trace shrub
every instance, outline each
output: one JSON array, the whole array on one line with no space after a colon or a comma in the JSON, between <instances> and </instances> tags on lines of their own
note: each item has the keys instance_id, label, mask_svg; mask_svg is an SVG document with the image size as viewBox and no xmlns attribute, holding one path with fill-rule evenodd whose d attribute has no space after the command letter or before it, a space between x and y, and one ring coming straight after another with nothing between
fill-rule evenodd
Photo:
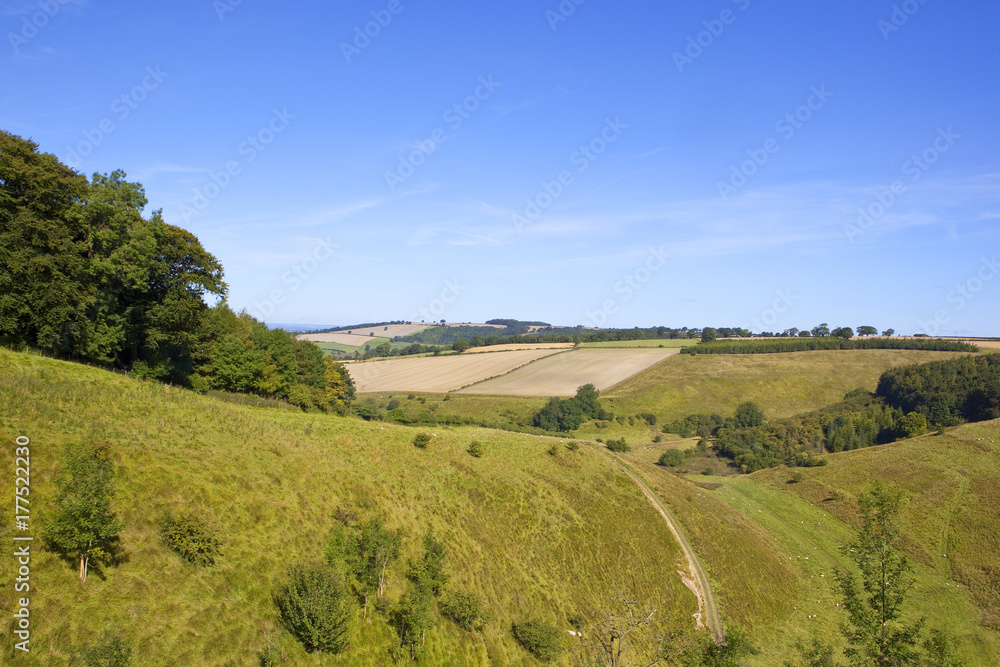
<instances>
[{"instance_id":1,"label":"shrub","mask_svg":"<svg viewBox=\"0 0 1000 667\"><path fill-rule=\"evenodd\" d=\"M161 521L161 534L166 545L176 552L189 562L196 565L209 566L216 564L216 559L221 556L219 540L213 535L209 525L194 515L186 514L175 516L167 513Z\"/></svg>"},{"instance_id":2,"label":"shrub","mask_svg":"<svg viewBox=\"0 0 1000 667\"><path fill-rule=\"evenodd\" d=\"M557 456L559 453L559 449L558 445L554 444L548 448L547 453L551 455L552 456Z\"/></svg>"},{"instance_id":3,"label":"shrub","mask_svg":"<svg viewBox=\"0 0 1000 667\"><path fill-rule=\"evenodd\" d=\"M415 438L413 442L414 446L422 449L426 449L431 440L431 436L426 433L419 433Z\"/></svg>"},{"instance_id":4,"label":"shrub","mask_svg":"<svg viewBox=\"0 0 1000 667\"><path fill-rule=\"evenodd\" d=\"M468 452L471 455L478 458L482 457L484 453L483 449L480 443L474 440L470 445Z\"/></svg>"},{"instance_id":5,"label":"shrub","mask_svg":"<svg viewBox=\"0 0 1000 667\"><path fill-rule=\"evenodd\" d=\"M658 443L662 442L662 436L660 435L656 435L653 439L653 443Z\"/></svg>"},{"instance_id":6,"label":"shrub","mask_svg":"<svg viewBox=\"0 0 1000 667\"><path fill-rule=\"evenodd\" d=\"M625 438L623 437L617 440L608 440L606 444L607 448L611 451L616 452L628 452L632 449L626 442Z\"/></svg>"},{"instance_id":7,"label":"shrub","mask_svg":"<svg viewBox=\"0 0 1000 667\"><path fill-rule=\"evenodd\" d=\"M322 651L339 654L347 645L350 637L350 621L353 614L348 593L338 577L331 568L321 565L300 565L289 568L288 580L274 597L282 623L303 645L308 652Z\"/></svg>"},{"instance_id":8,"label":"shrub","mask_svg":"<svg viewBox=\"0 0 1000 667\"><path fill-rule=\"evenodd\" d=\"M466 631L471 631L479 625L482 619L482 601L478 595L471 593L451 593L441 606L442 613Z\"/></svg>"},{"instance_id":9,"label":"shrub","mask_svg":"<svg viewBox=\"0 0 1000 667\"><path fill-rule=\"evenodd\" d=\"M107 635L101 642L92 645L83 650L79 656L82 663L88 667L130 667L133 651L126 641L118 634Z\"/></svg>"},{"instance_id":10,"label":"shrub","mask_svg":"<svg viewBox=\"0 0 1000 667\"><path fill-rule=\"evenodd\" d=\"M559 655L563 648L561 640L561 634L558 629L551 625L535 619L531 619L523 622L514 624L513 631L516 640L526 649L543 661L550 661Z\"/></svg>"},{"instance_id":11,"label":"shrub","mask_svg":"<svg viewBox=\"0 0 1000 667\"><path fill-rule=\"evenodd\" d=\"M580 448L579 442L575 441L571 441L565 446L571 451L578 451Z\"/></svg>"},{"instance_id":12,"label":"shrub","mask_svg":"<svg viewBox=\"0 0 1000 667\"><path fill-rule=\"evenodd\" d=\"M685 457L682 451L676 449L672 449L662 453L658 460L658 465L666 467L675 467L684 463Z\"/></svg>"}]
</instances>

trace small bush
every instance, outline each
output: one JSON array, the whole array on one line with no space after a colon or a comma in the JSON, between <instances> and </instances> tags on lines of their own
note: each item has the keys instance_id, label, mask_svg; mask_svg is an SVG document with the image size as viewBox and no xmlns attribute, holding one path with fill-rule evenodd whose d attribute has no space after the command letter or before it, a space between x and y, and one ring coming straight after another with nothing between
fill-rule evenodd
<instances>
[{"instance_id":1,"label":"small bush","mask_svg":"<svg viewBox=\"0 0 1000 667\"><path fill-rule=\"evenodd\" d=\"M192 564L204 566L212 566L221 555L219 540L213 535L210 526L193 515L188 514L176 516L168 514L161 521L161 534L166 545Z\"/></svg>"},{"instance_id":2,"label":"small bush","mask_svg":"<svg viewBox=\"0 0 1000 667\"><path fill-rule=\"evenodd\" d=\"M347 645L350 637L350 621L353 613L348 592L332 569L322 565L291 566L288 573L288 580L276 594L275 600L282 623L303 645L308 652L322 651L339 654Z\"/></svg>"},{"instance_id":3,"label":"small bush","mask_svg":"<svg viewBox=\"0 0 1000 667\"><path fill-rule=\"evenodd\" d=\"M79 656L82 663L88 667L127 667L131 665L133 650L129 644L118 634L114 634L105 637L101 642L91 645L82 651Z\"/></svg>"},{"instance_id":4,"label":"small bush","mask_svg":"<svg viewBox=\"0 0 1000 667\"><path fill-rule=\"evenodd\" d=\"M422 449L426 449L431 440L431 436L426 433L419 433L415 438L413 442L414 446Z\"/></svg>"},{"instance_id":5,"label":"small bush","mask_svg":"<svg viewBox=\"0 0 1000 667\"><path fill-rule=\"evenodd\" d=\"M662 442L662 436L660 435L656 435L653 439L653 443L658 443Z\"/></svg>"},{"instance_id":6,"label":"small bush","mask_svg":"<svg viewBox=\"0 0 1000 667\"><path fill-rule=\"evenodd\" d=\"M548 448L547 453L551 455L552 456L557 456L559 453L559 449L558 445L554 444Z\"/></svg>"},{"instance_id":7,"label":"small bush","mask_svg":"<svg viewBox=\"0 0 1000 667\"><path fill-rule=\"evenodd\" d=\"M482 617L482 601L478 595L469 593L451 593L441 606L442 613L466 631L471 631L481 624Z\"/></svg>"},{"instance_id":8,"label":"small bush","mask_svg":"<svg viewBox=\"0 0 1000 667\"><path fill-rule=\"evenodd\" d=\"M574 452L579 450L580 446L578 442L574 441L571 441L566 445L569 450Z\"/></svg>"},{"instance_id":9,"label":"small bush","mask_svg":"<svg viewBox=\"0 0 1000 667\"><path fill-rule=\"evenodd\" d=\"M553 626L535 619L531 619L523 622L514 624L513 631L516 640L526 649L543 661L550 661L559 655L563 649L560 631Z\"/></svg>"},{"instance_id":10,"label":"small bush","mask_svg":"<svg viewBox=\"0 0 1000 667\"><path fill-rule=\"evenodd\" d=\"M666 467L675 467L683 464L685 460L684 453L676 449L672 449L662 453L658 460L658 465Z\"/></svg>"},{"instance_id":11,"label":"small bush","mask_svg":"<svg viewBox=\"0 0 1000 667\"><path fill-rule=\"evenodd\" d=\"M608 440L606 444L607 447L610 451L623 453L631 451L631 447L626 442L625 438L623 437L617 440Z\"/></svg>"},{"instance_id":12,"label":"small bush","mask_svg":"<svg viewBox=\"0 0 1000 667\"><path fill-rule=\"evenodd\" d=\"M468 451L469 454L477 458L483 457L484 451L482 446L479 442L473 441L470 445Z\"/></svg>"}]
</instances>

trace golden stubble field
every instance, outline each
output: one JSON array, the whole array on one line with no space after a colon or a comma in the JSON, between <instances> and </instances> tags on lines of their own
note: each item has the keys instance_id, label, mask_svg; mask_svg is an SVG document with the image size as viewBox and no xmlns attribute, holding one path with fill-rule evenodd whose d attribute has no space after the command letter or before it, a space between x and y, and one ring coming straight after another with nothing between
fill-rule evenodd
<instances>
[{"instance_id":1,"label":"golden stubble field","mask_svg":"<svg viewBox=\"0 0 1000 667\"><path fill-rule=\"evenodd\" d=\"M484 354L467 354L429 357L404 358L358 363L350 363L346 365L359 393L390 391L407 391L437 393L450 392L485 379L503 374L543 357L561 353L560 349L540 349L507 351Z\"/></svg>"},{"instance_id":2,"label":"golden stubble field","mask_svg":"<svg viewBox=\"0 0 1000 667\"><path fill-rule=\"evenodd\" d=\"M602 390L621 382L679 352L678 348L623 348L617 349L590 348L575 350L543 359L501 377L486 381L464 389L457 393L533 396L573 396L579 386L589 383Z\"/></svg>"}]
</instances>

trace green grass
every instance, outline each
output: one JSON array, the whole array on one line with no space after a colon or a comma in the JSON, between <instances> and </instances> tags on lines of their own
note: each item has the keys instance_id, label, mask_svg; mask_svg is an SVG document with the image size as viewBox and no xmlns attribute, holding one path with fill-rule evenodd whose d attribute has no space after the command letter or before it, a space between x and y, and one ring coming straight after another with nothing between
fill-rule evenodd
<instances>
[{"instance_id":1,"label":"green grass","mask_svg":"<svg viewBox=\"0 0 1000 667\"><path fill-rule=\"evenodd\" d=\"M240 406L154 383L137 381L93 368L0 350L0 433L9 444L19 435L31 437L31 508L42 516L52 506L54 473L63 444L92 440L109 442L120 473L114 507L126 525L121 537L128 561L81 585L74 569L41 548L39 519L32 514L32 655L18 657L16 665L68 665L71 650L111 627L120 627L145 665L251 665L257 648L272 634L294 664L329 665L390 664L388 650L399 642L381 615L358 623L351 651L340 657L310 658L277 623L271 595L291 563L318 559L338 505L385 513L389 526L405 531L404 560L418 556L421 537L429 525L446 546L452 587L482 595L489 619L483 631L468 634L442 618L427 637L426 665L538 664L510 637L510 622L531 612L565 630L568 616L603 604L615 591L625 591L658 608L660 619L689 619L696 603L675 574L679 551L668 530L638 489L594 450L545 452L555 440L481 429L413 429L337 417ZM217 566L201 569L188 565L161 543L156 518L166 511L193 513L217 526L223 554ZM0 576L0 613L12 613L13 569L8 558ZM406 584L401 567L391 573L388 596L397 600ZM426 451L411 446L418 430L437 434ZM3 448L3 465L14 476L13 446ZM473 439L481 443L485 455L476 459L465 452ZM9 545L13 530L4 524L0 535ZM9 647L0 653L0 664L11 664ZM568 653L557 664L572 663Z\"/></svg>"},{"instance_id":2,"label":"green grass","mask_svg":"<svg viewBox=\"0 0 1000 667\"><path fill-rule=\"evenodd\" d=\"M679 348L696 345L700 341L693 339L646 339L642 340L622 341L591 342L581 343L579 346L583 348Z\"/></svg>"},{"instance_id":3,"label":"green grass","mask_svg":"<svg viewBox=\"0 0 1000 667\"><path fill-rule=\"evenodd\" d=\"M957 357L962 353L891 350L850 350L846 351L820 351L767 355L675 355L601 393L606 408L617 414L655 413L662 424L695 413L731 415L741 402L754 401L761 405L769 418L789 417L840 401L847 392L860 387L873 391L882 372L892 367Z\"/></svg>"},{"instance_id":4,"label":"green grass","mask_svg":"<svg viewBox=\"0 0 1000 667\"><path fill-rule=\"evenodd\" d=\"M858 524L855 499L877 477L904 489L906 501L901 519L903 543L915 565L918 579L908 606L913 617L926 616L928 627L943 628L957 638L967 665L1000 664L1000 527L1000 421L962 426L943 436L932 436L829 456L829 466L805 469L772 468L749 476L681 478L654 464L660 452L669 447L684 447L695 440L665 442L658 446L638 448L624 457L649 479L682 522L713 581L725 621L747 628L762 654L746 661L748 665L776 665L793 653L796 641L808 642L812 635L837 643L844 616L831 578L834 567L854 568L841 547L850 541ZM799 483L789 483L797 471L805 477ZM843 499L830 500L838 489Z\"/></svg>"}]
</instances>

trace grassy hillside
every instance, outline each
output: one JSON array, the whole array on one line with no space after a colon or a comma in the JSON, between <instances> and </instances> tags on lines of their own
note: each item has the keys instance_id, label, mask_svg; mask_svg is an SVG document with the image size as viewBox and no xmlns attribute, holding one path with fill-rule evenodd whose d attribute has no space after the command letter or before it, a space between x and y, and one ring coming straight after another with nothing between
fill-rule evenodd
<instances>
[{"instance_id":1,"label":"grassy hillside","mask_svg":"<svg viewBox=\"0 0 1000 667\"><path fill-rule=\"evenodd\" d=\"M74 569L40 548L40 522L32 517L32 655L16 664L66 665L72 648L93 640L106 628L120 627L144 665L250 665L267 635L276 635L291 664L336 665L386 664L397 637L381 615L359 623L350 652L338 657L311 657L278 626L271 596L290 563L319 559L337 506L357 507L364 513L385 513L389 526L404 530L404 560L418 556L421 537L429 525L447 546L453 588L478 592L486 602L488 622L483 632L466 633L442 618L427 639L427 665L536 664L510 637L510 623L533 613L565 629L568 616L603 604L614 591L626 591L660 609L659 617L688 621L697 603L677 577L678 548L669 532L637 488L593 449L547 454L551 440L481 429L438 430L427 451L411 446L416 429L327 416L239 406L157 384L140 382L91 368L0 350L0 434L10 444L18 434L31 437L31 509L43 514L52 504L58 454L66 443L97 440L110 444L120 473L114 507L126 524L121 539L128 561L81 585ZM161 545L156 518L166 510L193 512L216 525L224 556L216 567L196 570ZM13 610L12 561L6 558L0 579L2 614ZM406 582L401 567L391 577L388 596L397 600ZM480 460L465 453L473 438L481 442L486 455ZM3 448L3 463L13 478L13 446ZM5 523L0 534L9 543L13 531ZM10 662L7 647L0 661Z\"/></svg>"},{"instance_id":2,"label":"grassy hillside","mask_svg":"<svg viewBox=\"0 0 1000 667\"><path fill-rule=\"evenodd\" d=\"M891 367L957 357L959 353L889 350L853 350L849 351L821 351L764 355L680 355L672 357L609 389L601 394L608 409L617 414L655 413L663 422L694 414L732 414L741 402L754 401L761 405L769 417L788 417L837 402L850 390L862 387L874 391L880 374Z\"/></svg>"},{"instance_id":3,"label":"grassy hillside","mask_svg":"<svg viewBox=\"0 0 1000 667\"><path fill-rule=\"evenodd\" d=\"M1000 421L961 426L942 436L932 435L882 446L831 455L826 467L802 469L775 468L733 478L692 476L684 480L653 464L661 450L674 444L638 450L626 456L654 484L686 527L693 543L714 582L721 609L728 618L750 629L761 652L748 665L776 665L794 649L795 642L816 635L828 641L838 641L838 630L845 617L831 579L833 567L853 568L843 551L857 527L857 495L868 490L875 477L904 489L906 500L901 518L905 547L914 562L918 579L909 608L914 616L926 616L928 627L945 628L958 639L967 665L1000 664L1000 491Z\"/></svg>"}]
</instances>

